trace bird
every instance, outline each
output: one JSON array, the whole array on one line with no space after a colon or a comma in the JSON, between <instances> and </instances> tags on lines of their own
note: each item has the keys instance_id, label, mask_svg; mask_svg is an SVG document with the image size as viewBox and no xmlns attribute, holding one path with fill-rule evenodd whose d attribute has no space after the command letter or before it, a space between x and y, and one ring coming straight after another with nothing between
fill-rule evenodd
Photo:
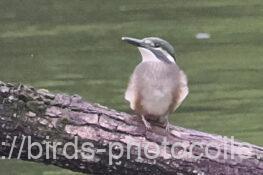
<instances>
[{"instance_id":1,"label":"bird","mask_svg":"<svg viewBox=\"0 0 263 175\"><path fill-rule=\"evenodd\" d=\"M125 99L130 103L130 107L141 119L145 126L146 130L150 130L152 127L150 122L154 122L161 123L164 128L168 131L170 125L168 116L178 108L187 96L189 92L187 76L186 75L176 62L175 49L170 43L165 40L158 37L148 37L141 39L126 37L122 37L122 40L137 47L141 55L141 61L135 68L130 78L125 94Z\"/></svg>"}]
</instances>

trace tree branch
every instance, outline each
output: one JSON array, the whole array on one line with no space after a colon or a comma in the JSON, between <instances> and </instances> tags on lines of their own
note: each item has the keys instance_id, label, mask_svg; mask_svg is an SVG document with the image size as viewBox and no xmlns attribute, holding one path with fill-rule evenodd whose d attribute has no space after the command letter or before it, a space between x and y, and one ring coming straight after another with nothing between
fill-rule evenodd
<instances>
[{"instance_id":1,"label":"tree branch","mask_svg":"<svg viewBox=\"0 0 263 175\"><path fill-rule=\"evenodd\" d=\"M187 175L201 174L214 175L224 174L225 175L258 175L263 174L263 148L246 143L246 144L219 136L196 131L175 126L171 126L170 133L166 133L164 128L163 128L154 123L152 131L146 131L144 126L139 117L125 113L116 111L96 104L92 104L83 100L79 95L70 96L65 94L52 94L45 90L37 90L29 86L6 84L0 81L0 137L2 144L0 147L0 156L7 158L18 158L24 160L40 162L47 164L51 164L78 172L97 174L108 174L123 175L144 174L159 175L163 174L170 175L180 174Z\"/></svg>"}]
</instances>

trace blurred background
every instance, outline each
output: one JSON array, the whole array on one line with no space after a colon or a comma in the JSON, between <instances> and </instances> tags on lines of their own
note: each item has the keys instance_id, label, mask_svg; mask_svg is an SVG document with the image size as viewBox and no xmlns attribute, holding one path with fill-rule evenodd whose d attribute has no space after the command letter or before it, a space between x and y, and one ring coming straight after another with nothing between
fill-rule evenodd
<instances>
[{"instance_id":1,"label":"blurred background","mask_svg":"<svg viewBox=\"0 0 263 175\"><path fill-rule=\"evenodd\" d=\"M166 39L176 48L177 62L189 77L190 94L176 113L171 116L172 123L180 126L237 138L244 141L263 146L263 53L263 0L257 0L155 0L71 0L0 0L0 80L5 82L22 83L49 90L53 92L62 92L81 95L87 100L111 107L121 111L130 112L128 105L124 100L123 96L129 77L133 69L140 61L140 55L135 47L122 43L121 36L127 36L140 38L155 36ZM50 166L11 160L0 160L0 175L61 175L71 175L75 173Z\"/></svg>"}]
</instances>

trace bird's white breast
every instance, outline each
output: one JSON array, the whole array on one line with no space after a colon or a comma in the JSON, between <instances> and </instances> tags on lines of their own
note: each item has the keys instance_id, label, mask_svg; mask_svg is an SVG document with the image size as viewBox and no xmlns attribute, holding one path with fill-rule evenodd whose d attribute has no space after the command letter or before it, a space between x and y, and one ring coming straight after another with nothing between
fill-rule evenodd
<instances>
[{"instance_id":1,"label":"bird's white breast","mask_svg":"<svg viewBox=\"0 0 263 175\"><path fill-rule=\"evenodd\" d=\"M142 62L162 62L161 60L156 57L156 55L149 50L145 48L141 47L138 47L139 50L141 54L142 58ZM175 63L174 58L167 53L166 51L162 51L165 56L173 63Z\"/></svg>"}]
</instances>

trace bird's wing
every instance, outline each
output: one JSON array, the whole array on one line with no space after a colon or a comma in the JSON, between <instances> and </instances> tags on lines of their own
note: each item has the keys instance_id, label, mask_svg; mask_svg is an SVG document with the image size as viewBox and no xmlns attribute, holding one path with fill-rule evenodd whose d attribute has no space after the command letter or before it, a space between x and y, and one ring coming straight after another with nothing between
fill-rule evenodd
<instances>
[{"instance_id":1,"label":"bird's wing","mask_svg":"<svg viewBox=\"0 0 263 175\"><path fill-rule=\"evenodd\" d=\"M176 94L176 102L174 106L173 111L175 111L180 105L186 97L188 95L189 91L187 80L187 76L185 74L182 70L180 70L179 75L179 86L177 90L176 88L177 93Z\"/></svg>"},{"instance_id":2,"label":"bird's wing","mask_svg":"<svg viewBox=\"0 0 263 175\"><path fill-rule=\"evenodd\" d=\"M134 110L135 108L136 93L135 86L135 77L136 76L132 75L129 82L127 89L125 93L125 99L130 102L130 108Z\"/></svg>"}]
</instances>

